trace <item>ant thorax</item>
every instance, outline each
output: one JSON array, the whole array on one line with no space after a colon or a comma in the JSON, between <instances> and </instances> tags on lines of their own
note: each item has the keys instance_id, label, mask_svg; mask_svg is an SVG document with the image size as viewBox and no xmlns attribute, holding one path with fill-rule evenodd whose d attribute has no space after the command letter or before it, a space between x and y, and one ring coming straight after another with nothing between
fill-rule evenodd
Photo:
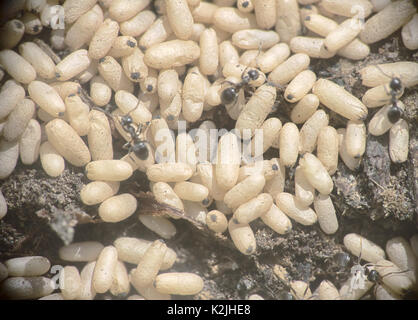
<instances>
[{"instance_id":1,"label":"ant thorax","mask_svg":"<svg viewBox=\"0 0 418 320\"><path fill-rule=\"evenodd\" d=\"M402 86L401 79L397 77L393 77L390 82L390 87L392 90L397 92L401 90L402 88Z\"/></svg>"}]
</instances>

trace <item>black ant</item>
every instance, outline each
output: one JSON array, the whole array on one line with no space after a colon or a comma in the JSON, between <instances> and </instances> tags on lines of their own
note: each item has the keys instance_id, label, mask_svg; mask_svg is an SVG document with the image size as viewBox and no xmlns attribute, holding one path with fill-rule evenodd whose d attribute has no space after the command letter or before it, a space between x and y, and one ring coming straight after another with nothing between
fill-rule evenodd
<instances>
[{"instance_id":1,"label":"black ant","mask_svg":"<svg viewBox=\"0 0 418 320\"><path fill-rule=\"evenodd\" d=\"M381 285L386 288L387 287L384 283L383 279L392 275L397 274L401 274L407 272L408 270L393 271L381 276L378 271L373 268L378 267L384 267L383 265L379 265L374 263L367 263L361 266L360 262L362 259L362 239L360 239L360 251L357 263L353 265L350 271L352 276L350 281L349 290L350 295L354 290L365 288L365 281L367 280L371 282L376 285ZM415 297L416 293L414 290L409 290L403 294L404 298ZM376 286L375 287L375 296L376 294Z\"/></svg>"},{"instance_id":2,"label":"black ant","mask_svg":"<svg viewBox=\"0 0 418 320\"><path fill-rule=\"evenodd\" d=\"M243 87L247 87L251 81L254 81L258 79L260 75L259 71L256 69L251 69L247 72L248 67L246 67L241 75L241 82L235 83L228 81L224 81L230 84L230 86L222 90L221 95L221 102L225 105L229 105L235 103L238 97L240 91ZM258 56L261 52L262 46L262 42L260 42L257 57L254 59L257 61Z\"/></svg>"},{"instance_id":3,"label":"black ant","mask_svg":"<svg viewBox=\"0 0 418 320\"><path fill-rule=\"evenodd\" d=\"M379 71L383 73L383 74L388 77L392 79L391 80L389 84L390 90L391 91L386 93L391 96L391 107L388 111L387 113L389 121L393 124L395 124L403 115L403 110L398 105L398 101L397 97L400 93L403 87L402 84L401 80L399 77L395 77L387 75L380 67L381 66L376 65Z\"/></svg>"},{"instance_id":4,"label":"black ant","mask_svg":"<svg viewBox=\"0 0 418 320\"><path fill-rule=\"evenodd\" d=\"M138 158L142 160L146 160L149 156L149 151L147 146L147 142L139 137L143 129L143 125L139 124L137 129L135 131L135 127L132 124L133 121L131 116L128 114L121 117L120 123L123 129L131 136L131 140L124 144L122 148L127 149L129 153L133 152ZM149 123L145 124L148 125Z\"/></svg>"},{"instance_id":5,"label":"black ant","mask_svg":"<svg viewBox=\"0 0 418 320\"><path fill-rule=\"evenodd\" d=\"M144 124L139 124L136 129L133 125L133 120L130 114L135 108L123 116L119 116L118 120L123 130L129 134L131 138L131 140L125 143L121 148L128 150L129 153L133 152L138 159L145 160L149 157L149 151L147 145L147 141L140 138L141 133L144 129ZM115 116L100 108L94 107L94 109L103 112L114 119ZM146 122L145 126L149 126L149 122Z\"/></svg>"},{"instance_id":6,"label":"black ant","mask_svg":"<svg viewBox=\"0 0 418 320\"><path fill-rule=\"evenodd\" d=\"M367 276L367 280L383 287L387 290L391 291L391 289L387 287L384 283L383 278L390 275L395 274L403 273L407 271L397 271L391 272L382 277L377 271L373 269L369 270L368 268L365 268L365 275ZM408 300L416 300L418 299L417 294L418 294L415 290L411 289L408 290L402 293L402 298ZM374 294L376 295L377 286L375 286ZM397 294L399 293L394 293Z\"/></svg>"},{"instance_id":7,"label":"black ant","mask_svg":"<svg viewBox=\"0 0 418 320\"><path fill-rule=\"evenodd\" d=\"M241 77L241 82L237 83L234 83L227 81L231 86L228 87L224 89L221 93L221 100L223 104L227 105L231 104L235 102L238 96L239 91L244 87L246 87L249 83L251 81L257 80L259 76L259 72L255 69L251 69L247 73L245 69Z\"/></svg>"}]
</instances>

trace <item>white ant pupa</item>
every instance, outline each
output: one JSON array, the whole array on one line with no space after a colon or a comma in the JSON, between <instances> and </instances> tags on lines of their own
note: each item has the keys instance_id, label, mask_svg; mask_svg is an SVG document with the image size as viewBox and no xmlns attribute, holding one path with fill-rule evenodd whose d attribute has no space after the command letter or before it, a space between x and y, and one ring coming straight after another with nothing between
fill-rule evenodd
<instances>
[{"instance_id":1,"label":"white ant pupa","mask_svg":"<svg viewBox=\"0 0 418 320\"><path fill-rule=\"evenodd\" d=\"M59 5L56 5L52 6L46 6L43 10L41 14L41 18L43 26L49 26L54 30L61 29L59 30L64 30L65 28L65 21L64 23L65 16L65 12L63 7Z\"/></svg>"}]
</instances>

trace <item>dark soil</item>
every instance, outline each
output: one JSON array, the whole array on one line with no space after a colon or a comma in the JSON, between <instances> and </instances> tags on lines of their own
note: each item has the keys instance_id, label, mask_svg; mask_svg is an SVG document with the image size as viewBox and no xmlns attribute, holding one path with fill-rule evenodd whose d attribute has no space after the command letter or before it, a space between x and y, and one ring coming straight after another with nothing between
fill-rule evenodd
<instances>
[{"instance_id":1,"label":"dark soil","mask_svg":"<svg viewBox=\"0 0 418 320\"><path fill-rule=\"evenodd\" d=\"M244 256L235 249L228 235L216 236L204 228L198 228L188 221L178 220L174 222L177 228L177 235L166 243L179 255L172 271L195 272L205 279L205 288L194 299L244 299L255 292L267 299L283 299L289 291L288 285L277 277L273 270L279 265L285 267L291 279L309 282L312 292L325 278L338 287L349 277L351 264L358 262L356 257L345 267L339 265L335 254L346 251L342 243L344 235L354 232L361 234L384 248L387 240L400 235L408 238L417 231L418 157L417 125L418 121L418 87L406 89L402 100L407 108L406 116L410 124L410 151L408 161L402 164L391 163L388 153L388 134L378 137L369 136L361 168L356 172L350 172L341 161L333 178L335 186L332 196L336 209L340 226L336 234L329 236L324 234L317 225L305 227L293 222L293 229L288 235L278 235L258 220L250 224L255 232L258 248L253 256ZM58 247L73 241L97 240L106 245L112 244L115 239L122 236L129 236L153 240L158 237L142 225L135 215L118 224L103 223L97 216L97 206L87 207L80 200L79 191L87 181L82 170L68 165L62 176L56 179L48 177L43 171L38 161L34 166L26 167L19 163L12 175L0 183L1 189L7 201L8 213L0 223L0 262L12 257L31 255L42 255L48 257L52 264L66 264L58 258ZM389 62L418 60L418 54L407 50L403 47L399 32L391 37L372 46L372 52L365 61L355 62L337 57L332 59L312 61L311 68L320 76L330 78L360 98L368 88L361 86L358 70L366 65ZM147 183L145 175L139 172L121 186L121 191L147 191ZM283 121L287 121L289 107L281 98L276 112ZM337 128L345 126L346 120L328 110L332 124ZM210 113L203 116L214 119L221 127L228 127L222 114ZM294 187L292 181L294 170L288 170L286 190L292 191ZM377 110L369 109L369 120ZM277 151L269 151L270 156L277 156ZM115 149L120 145L116 142Z\"/></svg>"}]
</instances>

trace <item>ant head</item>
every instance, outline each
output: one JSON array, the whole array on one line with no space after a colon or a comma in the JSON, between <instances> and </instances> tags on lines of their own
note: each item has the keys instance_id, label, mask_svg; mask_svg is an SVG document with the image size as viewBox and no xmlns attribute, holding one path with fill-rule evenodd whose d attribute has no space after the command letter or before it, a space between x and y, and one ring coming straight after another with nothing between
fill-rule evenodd
<instances>
[{"instance_id":1,"label":"ant head","mask_svg":"<svg viewBox=\"0 0 418 320\"><path fill-rule=\"evenodd\" d=\"M221 94L221 100L223 104L229 104L233 103L236 98L237 94L236 89L233 87L229 87L225 89L224 89Z\"/></svg>"},{"instance_id":2,"label":"ant head","mask_svg":"<svg viewBox=\"0 0 418 320\"><path fill-rule=\"evenodd\" d=\"M395 124L402 116L403 111L402 110L400 107L399 108L395 102L389 110L388 110L387 114L389 121L393 124Z\"/></svg>"},{"instance_id":3,"label":"ant head","mask_svg":"<svg viewBox=\"0 0 418 320\"><path fill-rule=\"evenodd\" d=\"M132 80L138 80L140 77L140 73L138 72L132 72L130 76Z\"/></svg>"},{"instance_id":4,"label":"ant head","mask_svg":"<svg viewBox=\"0 0 418 320\"><path fill-rule=\"evenodd\" d=\"M367 278L369 281L374 282L374 283L378 281L379 277L379 275L377 271L375 270L370 270L368 273ZM368 270L367 267L366 270Z\"/></svg>"},{"instance_id":5,"label":"ant head","mask_svg":"<svg viewBox=\"0 0 418 320\"><path fill-rule=\"evenodd\" d=\"M142 160L146 160L148 158L149 154L149 152L145 142L141 141L136 141L132 146L132 150L138 158Z\"/></svg>"},{"instance_id":6,"label":"ant head","mask_svg":"<svg viewBox=\"0 0 418 320\"><path fill-rule=\"evenodd\" d=\"M394 77L390 82L390 88L395 91L400 91L402 87L402 84L400 78L396 77Z\"/></svg>"},{"instance_id":7,"label":"ant head","mask_svg":"<svg viewBox=\"0 0 418 320\"><path fill-rule=\"evenodd\" d=\"M259 73L258 70L254 69L253 69L249 71L248 70L248 75L251 80L255 80L259 77Z\"/></svg>"},{"instance_id":8,"label":"ant head","mask_svg":"<svg viewBox=\"0 0 418 320\"><path fill-rule=\"evenodd\" d=\"M133 123L132 117L129 115L123 115L121 119L122 125L129 125Z\"/></svg>"}]
</instances>

